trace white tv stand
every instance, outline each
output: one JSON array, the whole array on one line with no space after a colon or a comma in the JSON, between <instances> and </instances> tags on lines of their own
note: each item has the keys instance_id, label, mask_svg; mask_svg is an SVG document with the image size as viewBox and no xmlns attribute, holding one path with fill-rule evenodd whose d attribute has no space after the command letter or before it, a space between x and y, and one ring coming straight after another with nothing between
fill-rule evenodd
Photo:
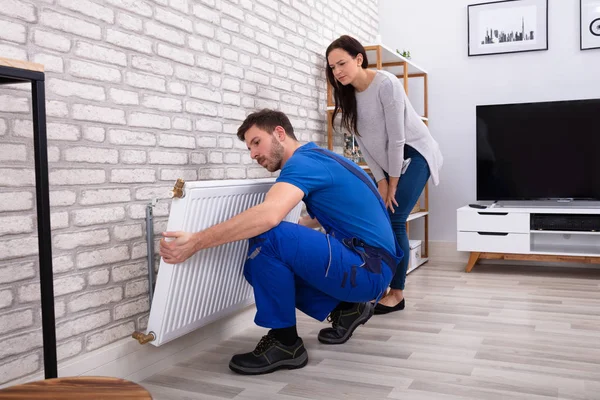
<instances>
[{"instance_id":1,"label":"white tv stand","mask_svg":"<svg viewBox=\"0 0 600 400\"><path fill-rule=\"evenodd\" d=\"M564 207L560 205L530 204L509 204L495 205L482 210L466 206L457 209L457 250L471 252L465 272L470 272L479 259L520 260L547 261L552 262L562 261L600 264L600 231L535 230L531 228L531 215L536 213L545 214L574 214L596 216L600 215L600 207L591 203L585 203L578 206L569 203Z\"/></svg>"}]
</instances>

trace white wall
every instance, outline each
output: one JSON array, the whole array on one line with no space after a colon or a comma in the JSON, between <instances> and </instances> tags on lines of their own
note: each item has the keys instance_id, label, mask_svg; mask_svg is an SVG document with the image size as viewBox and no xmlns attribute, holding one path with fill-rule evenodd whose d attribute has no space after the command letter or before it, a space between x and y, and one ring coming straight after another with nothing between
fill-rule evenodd
<instances>
[{"instance_id":1,"label":"white wall","mask_svg":"<svg viewBox=\"0 0 600 400\"><path fill-rule=\"evenodd\" d=\"M373 41L378 31L377 0L339 2L331 0L0 0L0 56L44 63L46 74L50 200L52 214L54 283L59 367L77 357L86 357L146 327L149 309L144 210L150 198L161 198L154 212L156 235L165 230L170 201L164 201L175 180L260 178L270 174L250 159L248 151L234 134L246 115L263 107L276 108L288 114L300 140L324 144L326 131L324 53L327 45L340 34L351 34L363 41ZM1 86L0 91L0 385L41 370L43 364L37 249L31 116L28 87Z\"/></svg>"},{"instance_id":2,"label":"white wall","mask_svg":"<svg viewBox=\"0 0 600 400\"><path fill-rule=\"evenodd\" d=\"M456 208L476 200L475 149L475 105L480 104L594 98L600 98L600 50L580 51L579 36L579 0L549 0L549 50L543 51L473 57L467 57L467 5L479 3L475 0L421 0L417 1L379 0L380 30L383 43L389 47L410 50L413 61L429 72L429 111L431 132L440 143L445 158L440 185L430 190L430 239L440 241L456 241Z\"/></svg>"}]
</instances>

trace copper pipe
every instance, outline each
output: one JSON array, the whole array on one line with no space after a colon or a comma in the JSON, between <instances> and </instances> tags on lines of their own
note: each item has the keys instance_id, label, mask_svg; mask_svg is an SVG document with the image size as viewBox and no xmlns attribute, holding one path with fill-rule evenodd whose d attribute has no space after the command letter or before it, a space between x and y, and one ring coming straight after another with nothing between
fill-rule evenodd
<instances>
[{"instance_id":1,"label":"copper pipe","mask_svg":"<svg viewBox=\"0 0 600 400\"><path fill-rule=\"evenodd\" d=\"M132 338L136 339L141 344L145 344L155 340L156 338L154 332L150 332L147 334L137 331L136 331L132 334Z\"/></svg>"},{"instance_id":2,"label":"copper pipe","mask_svg":"<svg viewBox=\"0 0 600 400\"><path fill-rule=\"evenodd\" d=\"M176 182L173 189L172 189L170 193L172 198L183 198L185 195L183 189L185 182L183 179L179 178Z\"/></svg>"}]
</instances>

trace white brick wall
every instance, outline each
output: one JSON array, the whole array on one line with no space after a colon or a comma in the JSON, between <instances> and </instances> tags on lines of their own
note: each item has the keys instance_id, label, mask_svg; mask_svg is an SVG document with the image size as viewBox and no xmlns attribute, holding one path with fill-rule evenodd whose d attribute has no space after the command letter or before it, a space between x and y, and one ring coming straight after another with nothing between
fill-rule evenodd
<instances>
[{"instance_id":1,"label":"white brick wall","mask_svg":"<svg viewBox=\"0 0 600 400\"><path fill-rule=\"evenodd\" d=\"M375 38L378 30L377 0L338 2L331 0L2 0L0 8L0 55L45 64L50 171L52 238L59 361L67 360L129 337L133 330L145 328L149 308L145 234L145 207L152 198L161 199L154 210L156 233L165 228L169 209L168 192L174 180L259 178L271 175L252 161L244 145L234 135L246 114L266 106L288 112L300 140L326 143L324 49L337 36L348 33L367 43ZM0 86L0 344L0 385L42 369L39 293L31 109L28 86Z\"/></svg>"}]
</instances>

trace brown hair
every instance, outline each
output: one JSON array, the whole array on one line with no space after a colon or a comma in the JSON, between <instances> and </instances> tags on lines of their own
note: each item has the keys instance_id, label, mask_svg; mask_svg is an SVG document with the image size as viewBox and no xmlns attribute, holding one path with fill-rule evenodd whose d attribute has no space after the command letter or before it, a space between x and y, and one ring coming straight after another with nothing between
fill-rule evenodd
<instances>
[{"instance_id":1,"label":"brown hair","mask_svg":"<svg viewBox=\"0 0 600 400\"><path fill-rule=\"evenodd\" d=\"M333 127L333 122L338 112L342 112L342 127L346 129L350 132L360 136L357 127L357 107L355 95L355 88L350 84L345 86L340 84L335 78L332 70L327 60L329 53L335 49L340 49L349 53L352 58L356 58L358 54L362 54L363 58L361 66L365 70L368 65L368 61L365 49L362 44L352 37L347 35L343 35L331 43L326 50L326 74L329 82L333 89L333 93L335 105L331 120Z\"/></svg>"},{"instance_id":2,"label":"brown hair","mask_svg":"<svg viewBox=\"0 0 600 400\"><path fill-rule=\"evenodd\" d=\"M249 114L240 127L238 128L237 135L241 141L245 141L245 134L250 128L254 126L271 134L277 126L281 126L289 137L297 141L293 128L289 119L283 112L267 109L263 109L263 110Z\"/></svg>"}]
</instances>

